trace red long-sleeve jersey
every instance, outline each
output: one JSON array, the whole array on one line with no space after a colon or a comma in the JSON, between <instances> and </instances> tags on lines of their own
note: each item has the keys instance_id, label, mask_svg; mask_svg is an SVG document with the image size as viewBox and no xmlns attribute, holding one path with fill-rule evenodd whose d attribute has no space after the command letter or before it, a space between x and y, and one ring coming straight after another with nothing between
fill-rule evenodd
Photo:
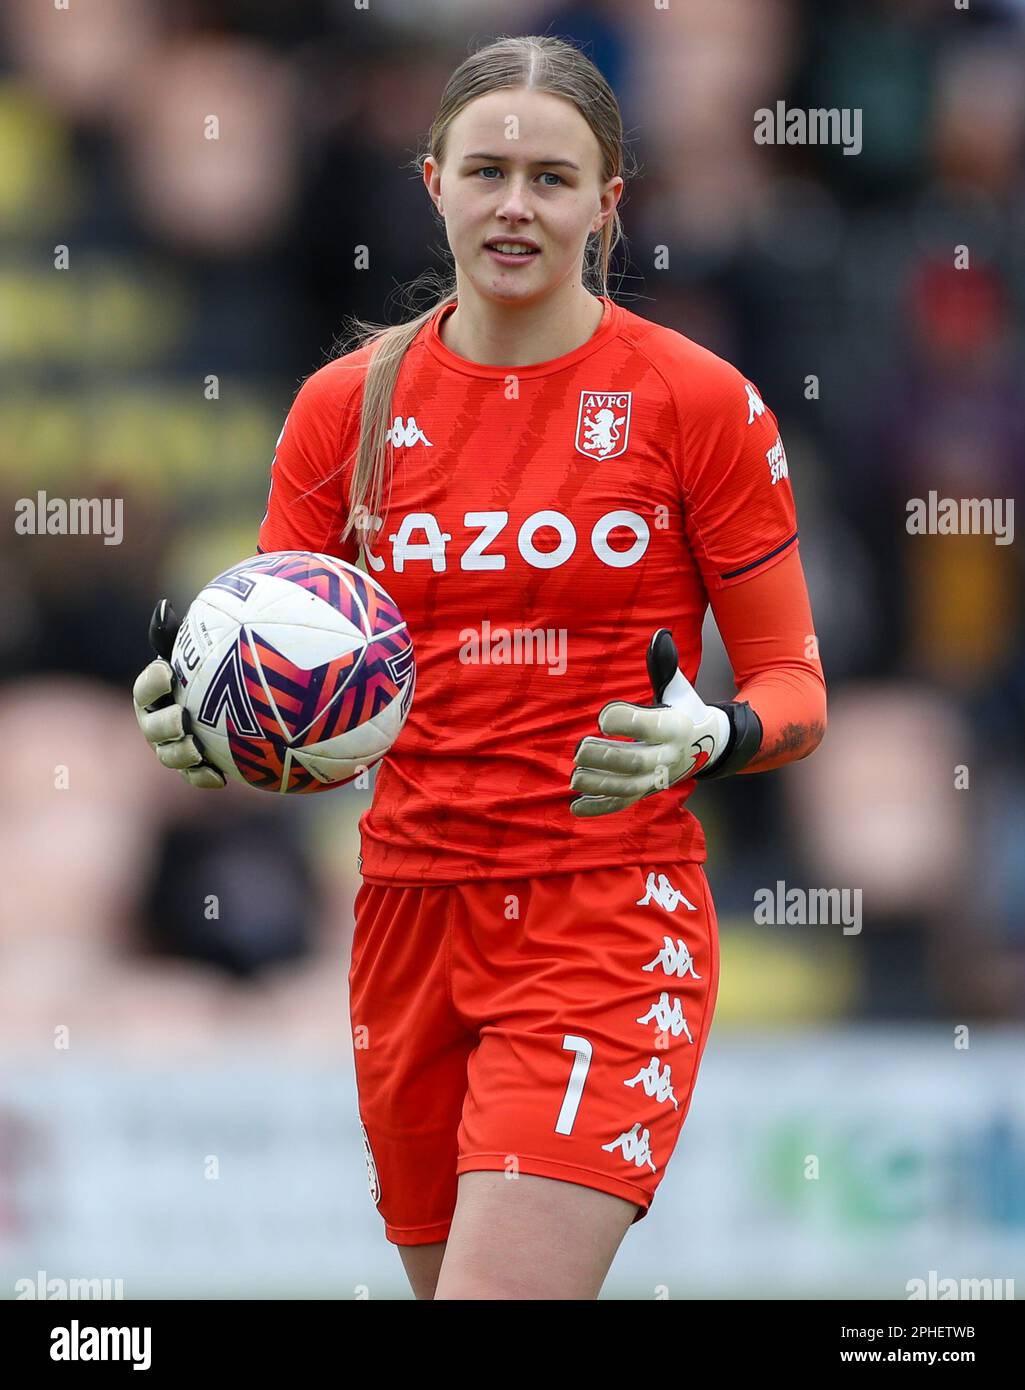
<instances>
[{"instance_id":1,"label":"red long-sleeve jersey","mask_svg":"<svg viewBox=\"0 0 1025 1390\"><path fill-rule=\"evenodd\" d=\"M604 317L591 339L558 359L521 367L484 366L455 356L442 341L438 326L452 306L442 306L421 330L405 356L392 400L393 473L364 548L366 566L397 602L413 637L417 663L416 695L403 733L378 770L372 807L361 817L362 869L366 881L410 884L524 876L656 859L705 859L703 830L684 804L696 784L690 780L616 814L582 821L569 813L574 750L583 735L598 733L596 714L611 699L651 703L644 653L656 628L671 628L684 672L693 682L700 661L702 621L710 600L778 565L797 550L797 521L787 462L776 419L754 386L731 365L677 332L644 319L603 297ZM298 393L278 442L260 548L324 551L356 563L356 542L342 543L370 346L330 362L310 377Z\"/></svg>"}]
</instances>

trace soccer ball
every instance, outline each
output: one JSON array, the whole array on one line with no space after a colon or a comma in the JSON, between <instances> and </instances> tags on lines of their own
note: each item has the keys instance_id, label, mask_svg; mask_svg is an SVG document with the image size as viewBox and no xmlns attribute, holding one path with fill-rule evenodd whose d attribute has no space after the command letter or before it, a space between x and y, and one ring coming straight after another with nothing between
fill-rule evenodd
<instances>
[{"instance_id":1,"label":"soccer ball","mask_svg":"<svg viewBox=\"0 0 1025 1390\"><path fill-rule=\"evenodd\" d=\"M190 606L175 640L171 661L174 673L173 696L187 711L206 758L227 777L274 793L307 793L342 785L375 765L394 744L408 715L415 684L415 655L405 621L387 592L372 578L343 560L317 553L286 551L257 555L235 565L208 583Z\"/></svg>"}]
</instances>

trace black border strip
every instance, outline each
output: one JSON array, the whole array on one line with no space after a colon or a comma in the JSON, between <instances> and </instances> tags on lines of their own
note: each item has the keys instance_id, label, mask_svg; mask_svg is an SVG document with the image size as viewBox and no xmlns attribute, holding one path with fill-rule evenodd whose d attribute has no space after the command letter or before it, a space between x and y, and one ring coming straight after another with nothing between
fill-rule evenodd
<instances>
[{"instance_id":1,"label":"black border strip","mask_svg":"<svg viewBox=\"0 0 1025 1390\"><path fill-rule=\"evenodd\" d=\"M791 537L769 552L753 562L734 570L721 574L719 579L726 580L747 572L757 567L781 552L798 538L799 532L795 531Z\"/></svg>"}]
</instances>

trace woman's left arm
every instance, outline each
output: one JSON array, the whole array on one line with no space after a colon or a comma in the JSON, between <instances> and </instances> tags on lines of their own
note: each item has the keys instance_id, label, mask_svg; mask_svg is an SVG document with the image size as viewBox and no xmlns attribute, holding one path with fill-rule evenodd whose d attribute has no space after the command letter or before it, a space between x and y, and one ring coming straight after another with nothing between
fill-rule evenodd
<instances>
[{"instance_id":1,"label":"woman's left arm","mask_svg":"<svg viewBox=\"0 0 1025 1390\"><path fill-rule=\"evenodd\" d=\"M757 752L738 774L770 770L809 755L822 740L826 726L827 710L826 689L803 568L796 547L783 560L745 582L711 593L710 604L731 663L737 688L735 702L746 702L761 721L763 736Z\"/></svg>"}]
</instances>

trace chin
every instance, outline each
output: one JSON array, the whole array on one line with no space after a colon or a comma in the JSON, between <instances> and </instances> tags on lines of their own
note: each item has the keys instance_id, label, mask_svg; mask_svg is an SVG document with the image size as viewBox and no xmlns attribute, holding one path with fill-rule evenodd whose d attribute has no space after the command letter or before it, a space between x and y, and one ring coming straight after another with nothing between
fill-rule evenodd
<instances>
[{"instance_id":1,"label":"chin","mask_svg":"<svg viewBox=\"0 0 1025 1390\"><path fill-rule=\"evenodd\" d=\"M478 277L469 277L474 288L482 298L498 303L515 303L530 299L542 298L555 290L556 284L546 279L533 279L528 283L526 276L521 276L518 271L507 277L493 276L482 282ZM522 278L523 283L517 283Z\"/></svg>"}]
</instances>

